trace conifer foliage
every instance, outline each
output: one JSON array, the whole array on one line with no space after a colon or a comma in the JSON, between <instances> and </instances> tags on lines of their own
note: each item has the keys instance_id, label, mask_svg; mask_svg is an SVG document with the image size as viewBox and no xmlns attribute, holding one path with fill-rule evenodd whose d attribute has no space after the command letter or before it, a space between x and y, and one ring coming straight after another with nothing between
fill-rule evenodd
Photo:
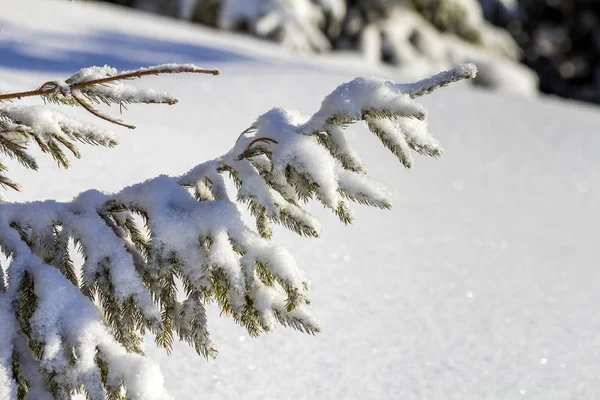
<instances>
[{"instance_id":1,"label":"conifer foliage","mask_svg":"<svg viewBox=\"0 0 600 400\"><path fill-rule=\"evenodd\" d=\"M201 356L216 356L216 349L209 336L205 307L212 302L254 336L271 330L279 324L313 334L320 328L310 313L307 279L289 252L271 241L273 224L279 224L303 236L316 237L320 232L319 222L303 206L313 198L335 213L343 223L352 223L351 201L386 209L391 207L390 192L367 175L367 169L343 134L347 126L364 120L370 130L407 168L413 164L412 152L438 157L443 150L427 130L425 110L414 99L455 81L474 77L477 69L469 63L414 84L398 84L377 78L359 78L335 88L312 117L305 117L292 110L272 109L261 116L239 136L230 152L199 165L180 176L161 176L126 188L113 195L90 190L65 203L50 201L0 204L0 248L7 261L0 269L0 400L29 399L69 399L74 392L84 393L90 399L168 399L158 366L143 356L143 333L152 332L158 345L170 351L174 339L189 342ZM176 103L175 96L126 85L123 80L159 73L219 73L189 65L166 65L122 73L108 67L84 69L66 81L47 82L35 91L0 95L0 149L29 168L38 167L28 149L35 144L65 167L69 165L64 150L78 156L74 141L109 146L117 144L108 132L67 117L46 107L19 106L5 101L28 96L42 96L47 102L79 106L100 118L127 127L134 127L99 111L93 104ZM238 207L243 202L257 221L255 229L245 225ZM1 185L15 189L19 186L7 177L4 164ZM73 250L83 255L83 265L75 266Z\"/></svg>"}]
</instances>

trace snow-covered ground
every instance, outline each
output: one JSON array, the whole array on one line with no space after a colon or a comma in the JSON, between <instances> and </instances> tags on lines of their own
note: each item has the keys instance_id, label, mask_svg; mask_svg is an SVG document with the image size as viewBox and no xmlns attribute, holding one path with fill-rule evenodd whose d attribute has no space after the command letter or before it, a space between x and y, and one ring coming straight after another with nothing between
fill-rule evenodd
<instances>
[{"instance_id":1,"label":"snow-covered ground","mask_svg":"<svg viewBox=\"0 0 600 400\"><path fill-rule=\"evenodd\" d=\"M407 171L361 126L350 132L373 175L393 190L395 202L392 212L358 207L356 224L346 228L315 206L326 227L320 240L301 239L279 229L274 239L292 249L312 280L313 312L319 316L323 332L311 337L286 328L254 340L214 309L209 318L210 331L221 352L217 361L206 361L182 343L171 357L148 341L148 355L161 363L168 388L177 399L594 399L600 392L600 272L600 212L600 161L600 108L550 99L528 100L474 90L462 83L424 98L431 127L447 150L440 160L417 158L413 170ZM146 79L138 84L174 91L182 98L177 106L132 107L123 118L139 127L136 131L116 130L121 144L115 149L82 148L84 156L67 171L58 171L51 159L40 157L41 172L29 172L14 166L10 172L24 187L22 195L10 195L15 200L54 198L66 201L87 188L111 191L162 173L179 174L200 162L223 153L258 115L276 105L311 113L334 87L358 74L383 73L402 81L393 71L364 66L352 56L337 60L300 58L263 42L98 4L42 0L23 0L2 8L0 15L0 79L3 89L31 89L54 77L67 77L80 67L107 63L122 69L151 64L191 61L204 66L222 68L222 76L168 76ZM81 110L62 110L88 119Z\"/></svg>"}]
</instances>

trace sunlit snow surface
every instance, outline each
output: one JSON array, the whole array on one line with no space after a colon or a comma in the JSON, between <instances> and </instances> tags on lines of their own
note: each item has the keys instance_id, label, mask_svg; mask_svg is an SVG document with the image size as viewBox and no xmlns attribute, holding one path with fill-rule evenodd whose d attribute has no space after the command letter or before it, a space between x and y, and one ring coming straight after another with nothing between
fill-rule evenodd
<instances>
[{"instance_id":1,"label":"sunlit snow surface","mask_svg":"<svg viewBox=\"0 0 600 400\"><path fill-rule=\"evenodd\" d=\"M447 151L438 161L417 156L412 170L405 170L362 125L349 132L374 177L387 184L395 196L392 212L357 207L355 226L345 227L315 205L314 210L323 220L324 230L322 239L301 239L279 229L274 239L290 247L312 281L313 310L320 319L323 332L313 337L286 329L255 339L213 310L209 316L210 331L221 352L217 361L206 361L184 345L178 345L171 357L148 341L148 354L161 363L169 391L179 399L594 399L600 392L600 274L596 271L600 264L600 160L600 109L549 99L536 102L473 90L462 83L422 99L429 112L429 125ZM137 131L115 130L121 145L115 149L82 148L83 160L75 161L71 171L58 171L50 159L40 156L41 172L33 173L13 165L11 175L24 185L23 194L11 199L26 200L49 198L68 199L91 187L112 191L160 173L180 174L199 162L222 154L256 117L274 106L293 107L306 114L316 112L323 97L341 83L369 70L348 59L338 62L294 58L260 42L140 15L86 3L27 0L3 9L0 19L0 77L3 89L29 90L52 78L69 76L81 65L110 63L126 69L164 62L195 62L207 67L222 67L223 76L168 76L144 80L140 84L174 92L182 99L177 106L133 106L122 118L138 126ZM90 119L80 109L69 114Z\"/></svg>"}]
</instances>

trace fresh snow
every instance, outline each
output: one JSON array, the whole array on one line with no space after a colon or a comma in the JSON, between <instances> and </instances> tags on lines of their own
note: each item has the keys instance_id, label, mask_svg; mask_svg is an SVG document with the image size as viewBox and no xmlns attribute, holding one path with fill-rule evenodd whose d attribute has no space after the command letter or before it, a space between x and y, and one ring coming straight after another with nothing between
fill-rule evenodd
<instances>
[{"instance_id":1,"label":"fresh snow","mask_svg":"<svg viewBox=\"0 0 600 400\"><path fill-rule=\"evenodd\" d=\"M600 368L597 261L600 257L597 241L600 167L594 150L600 147L600 111L590 106L544 98L535 101L475 90L459 84L418 100L427 108L429 127L446 151L438 160L415 156L413 169L405 170L362 125L349 129L347 136L373 176L390 188L395 207L389 211L356 206L354 226L346 227L316 203L312 209L324 224L321 239L304 239L277 228L273 239L289 248L311 282L312 312L318 316L322 332L313 337L283 328L258 338L249 338L246 332L212 308L208 309L209 332L220 353L217 361L206 361L185 344L177 344L171 357L147 340L148 355L160 364L167 388L175 398L244 399L383 399L454 398L459 399L594 398L600 390L597 372ZM71 199L90 187L115 193L128 185L162 174L178 175L229 150L241 132L274 106L298 109L302 114L313 115L328 92L359 74L382 73L397 82L411 81L388 70L372 70L348 58L333 60L298 58L261 42L102 5L41 0L28 0L4 9L0 19L1 79L3 90L30 90L49 80L66 78L82 67L108 64L123 70L169 62L190 62L224 71L220 77L200 75L149 77L132 84L175 93L181 101L177 106L153 105L133 106L121 117L139 128L134 132L103 123L81 110L58 107L66 114L114 130L121 145L114 149L81 147L82 159L73 161L71 170L58 170L49 156L35 154L41 170L33 173L11 163L9 172L24 186L21 194L8 193L11 200ZM27 99L25 104L42 104L40 99ZM60 15L60 23L47 15Z\"/></svg>"}]
</instances>

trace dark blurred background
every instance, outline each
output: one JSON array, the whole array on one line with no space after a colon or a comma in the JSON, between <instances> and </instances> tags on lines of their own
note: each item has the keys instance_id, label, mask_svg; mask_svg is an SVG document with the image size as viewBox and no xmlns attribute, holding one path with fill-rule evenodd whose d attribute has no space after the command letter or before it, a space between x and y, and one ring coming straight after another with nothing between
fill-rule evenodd
<instances>
[{"instance_id":1,"label":"dark blurred background","mask_svg":"<svg viewBox=\"0 0 600 400\"><path fill-rule=\"evenodd\" d=\"M114 3L217 28L239 31L279 42L295 50L304 52L351 51L363 54L368 61L389 63L401 67L406 63L419 62L434 69L457 62L473 61L479 64L484 74L478 84L518 92L529 93L528 85L542 92L593 103L600 104L600 0L290 0L284 1L262 0L253 1L241 0L106 0Z\"/></svg>"},{"instance_id":2,"label":"dark blurred background","mask_svg":"<svg viewBox=\"0 0 600 400\"><path fill-rule=\"evenodd\" d=\"M484 9L486 18L496 25L507 29L523 51L521 61L534 70L539 78L539 87L542 92L555 94L561 96L600 104L600 0L518 0L517 7L511 9L499 2Z\"/></svg>"}]
</instances>

